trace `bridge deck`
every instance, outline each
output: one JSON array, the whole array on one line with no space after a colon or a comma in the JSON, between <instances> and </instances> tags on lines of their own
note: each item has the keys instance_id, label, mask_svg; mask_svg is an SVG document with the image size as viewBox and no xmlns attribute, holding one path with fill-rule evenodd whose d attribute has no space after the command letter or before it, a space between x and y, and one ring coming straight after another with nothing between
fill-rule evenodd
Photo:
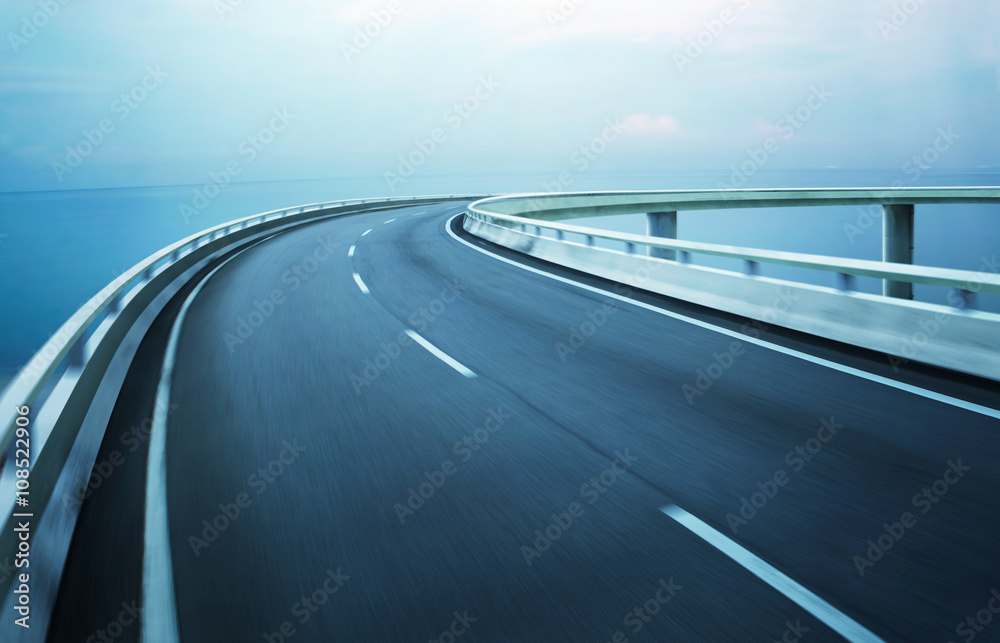
<instances>
[{"instance_id":1,"label":"bridge deck","mask_svg":"<svg viewBox=\"0 0 1000 643\"><path fill-rule=\"evenodd\" d=\"M979 381L911 367L897 376L885 358L770 328L754 330L785 352L717 332L708 326L739 331L744 321L642 293L620 293L643 306L611 297L612 286L581 278L608 293L595 292L512 267L460 242L445 230L449 215L463 208L450 205L345 217L303 227L246 251L216 273L193 302L180 335L167 435L168 516L181 640L287 640L292 629L301 640L435 640L451 628L467 641L611 641L619 631L630 640L779 640L790 626L808 628L808 641L842 640L830 627L659 509L675 503L821 597L846 618L887 640L947 640L958 623L985 606L997 578L995 501L1000 495L1000 420L933 398L951 395L980 405L997 401ZM131 454L120 437L152 413L152 392L170 323L158 324L133 372L97 461L122 450L126 463L86 502L60 595L61 604L93 606L54 623L53 640L81 639L108 625L137 594L135 556L142 546L134 506L116 505L142 490L145 441ZM857 560L908 511L916 520L860 575ZM927 390L910 392L790 354L796 350ZM959 461L970 469L933 501L919 497ZM244 504L213 539L203 524ZM405 340L407 328L442 355ZM737 521L742 497L760 504ZM652 310L658 307L700 322L695 324ZM406 512L411 489L426 493ZM117 640L138 640L133 626ZM472 371L467 377L441 354ZM121 511L112 523L98 517Z\"/></svg>"}]
</instances>

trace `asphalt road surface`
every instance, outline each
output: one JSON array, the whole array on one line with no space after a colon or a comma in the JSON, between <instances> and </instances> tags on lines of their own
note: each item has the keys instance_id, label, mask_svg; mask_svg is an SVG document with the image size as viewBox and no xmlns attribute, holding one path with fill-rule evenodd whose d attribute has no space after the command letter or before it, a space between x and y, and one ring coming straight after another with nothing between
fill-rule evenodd
<instances>
[{"instance_id":1,"label":"asphalt road surface","mask_svg":"<svg viewBox=\"0 0 1000 643\"><path fill-rule=\"evenodd\" d=\"M635 641L1000 641L1000 445L997 394L989 383L911 364L896 374L886 357L721 314L524 259L447 227L462 205L446 204L335 218L283 234L236 255L203 283L183 321L170 389L166 439L167 514L178 627L182 641ZM84 503L49 640L140 640L144 599L142 565L147 434L121 437L150 417L169 330L187 290L157 321L133 367L98 461L122 450L125 462Z\"/></svg>"}]
</instances>

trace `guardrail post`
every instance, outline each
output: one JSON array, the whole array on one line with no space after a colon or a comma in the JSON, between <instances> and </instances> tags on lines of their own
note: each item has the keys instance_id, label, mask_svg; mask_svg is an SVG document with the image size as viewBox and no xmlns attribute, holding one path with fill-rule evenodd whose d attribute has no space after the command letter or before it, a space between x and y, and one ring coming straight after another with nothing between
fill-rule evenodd
<instances>
[{"instance_id":1,"label":"guardrail post","mask_svg":"<svg viewBox=\"0 0 1000 643\"><path fill-rule=\"evenodd\" d=\"M565 237L564 232L561 230L556 230L557 238L559 241L563 241Z\"/></svg>"},{"instance_id":2,"label":"guardrail post","mask_svg":"<svg viewBox=\"0 0 1000 643\"><path fill-rule=\"evenodd\" d=\"M667 212L655 212L647 213L647 235L650 236L671 239L677 239L677 211L669 211ZM648 246L648 256L664 259L672 260L676 260L676 251L671 249Z\"/></svg>"},{"instance_id":3,"label":"guardrail post","mask_svg":"<svg viewBox=\"0 0 1000 643\"><path fill-rule=\"evenodd\" d=\"M837 273L838 288L842 291L850 292L856 290L855 283L855 279L854 275L847 273Z\"/></svg>"},{"instance_id":4,"label":"guardrail post","mask_svg":"<svg viewBox=\"0 0 1000 643\"><path fill-rule=\"evenodd\" d=\"M71 347L68 355L69 359L68 365L70 369L82 369L85 364L85 350L86 340L85 335L81 334Z\"/></svg>"},{"instance_id":5,"label":"guardrail post","mask_svg":"<svg viewBox=\"0 0 1000 643\"><path fill-rule=\"evenodd\" d=\"M954 307L964 310L974 309L976 306L976 299L975 292L957 288L952 290L956 293L959 303Z\"/></svg>"},{"instance_id":6,"label":"guardrail post","mask_svg":"<svg viewBox=\"0 0 1000 643\"><path fill-rule=\"evenodd\" d=\"M914 238L914 204L897 204L895 205L883 205L883 261L887 262L913 265ZM907 299L913 299L913 283L884 280L882 293L886 296Z\"/></svg>"}]
</instances>

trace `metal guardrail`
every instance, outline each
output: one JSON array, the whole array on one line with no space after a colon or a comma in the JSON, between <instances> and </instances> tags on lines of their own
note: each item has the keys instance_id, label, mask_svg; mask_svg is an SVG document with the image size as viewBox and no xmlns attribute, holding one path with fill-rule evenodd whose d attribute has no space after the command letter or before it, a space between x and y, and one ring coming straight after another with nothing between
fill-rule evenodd
<instances>
[{"instance_id":1,"label":"metal guardrail","mask_svg":"<svg viewBox=\"0 0 1000 643\"><path fill-rule=\"evenodd\" d=\"M1000 187L964 187L918 188L900 187L896 188L825 188L739 189L575 192L555 193L531 193L490 197L473 203L470 208L500 215L533 214L534 218L549 221L572 218L648 212L771 207L804 207L878 204L883 205L908 205L975 203L1000 203Z\"/></svg>"},{"instance_id":2,"label":"metal guardrail","mask_svg":"<svg viewBox=\"0 0 1000 643\"><path fill-rule=\"evenodd\" d=\"M469 208L469 218L531 234L529 227L540 237L542 229L553 230L562 242L567 234L581 235L590 246L596 238L620 242L629 254L638 246L676 251L682 263L691 263L691 255L709 255L744 260L746 274L755 275L760 263L793 266L837 273L845 290L850 290L853 276L873 277L890 281L933 285L953 288L964 293L981 292L1000 294L1000 274L984 276L979 272L844 258L676 240L653 236L619 233L576 225L554 223L558 220L624 214L734 208L824 206L878 204L884 206L951 203L977 203L1000 204L1000 188L862 188L759 190L722 190L532 194L495 197L475 202Z\"/></svg>"},{"instance_id":3,"label":"metal guardrail","mask_svg":"<svg viewBox=\"0 0 1000 643\"><path fill-rule=\"evenodd\" d=\"M581 226L543 222L523 217L500 215L489 216L477 211L470 214L474 219L495 223L501 221L525 227L524 233L529 226L593 238L624 242L626 252L633 253L635 245L675 250L683 253L709 255L743 260L751 264L747 268L746 273L755 274L755 269L752 264L763 263L807 268L838 273L842 275L862 276L899 281L949 287L966 291L976 288L984 292L1000 294L1000 275L995 275L990 281L977 278L980 273L961 270L899 264L779 251L773 251L708 243L665 240L661 238L625 233L616 233ZM691 263L690 257L684 258L682 253L681 263Z\"/></svg>"}]
</instances>

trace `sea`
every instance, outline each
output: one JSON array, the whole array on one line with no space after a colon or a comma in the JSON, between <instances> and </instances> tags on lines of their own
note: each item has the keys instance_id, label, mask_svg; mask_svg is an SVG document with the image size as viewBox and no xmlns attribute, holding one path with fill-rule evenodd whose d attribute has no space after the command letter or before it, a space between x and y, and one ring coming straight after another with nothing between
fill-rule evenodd
<instances>
[{"instance_id":1,"label":"sea","mask_svg":"<svg viewBox=\"0 0 1000 643\"><path fill-rule=\"evenodd\" d=\"M34 192L0 192L0 386L5 385L69 316L109 282L157 250L202 229L256 213L303 204L343 199L414 195L544 192L558 177L541 174L472 174L411 178L397 194L390 192L383 177L341 178L230 184L192 213L181 206L190 206L200 185L184 185ZM871 260L881 259L881 218L877 208L850 207L775 208L680 212L677 237L685 240ZM916 207L915 264L995 273L1000 252L1000 205L936 205ZM908 186L1000 186L1000 168L961 172L929 169L918 177L895 170L832 170L758 171L743 188L887 187L898 181ZM728 172L580 173L566 191L614 190L711 189L729 182ZM609 230L645 234L646 222L643 213L570 222ZM764 265L762 275L834 287L832 274L810 270ZM921 301L946 304L947 289L917 285L914 297ZM733 260L695 257L698 264L741 271L742 266ZM1000 296L979 296L976 308L1000 314ZM856 287L862 292L882 292L879 280L861 278Z\"/></svg>"}]
</instances>

